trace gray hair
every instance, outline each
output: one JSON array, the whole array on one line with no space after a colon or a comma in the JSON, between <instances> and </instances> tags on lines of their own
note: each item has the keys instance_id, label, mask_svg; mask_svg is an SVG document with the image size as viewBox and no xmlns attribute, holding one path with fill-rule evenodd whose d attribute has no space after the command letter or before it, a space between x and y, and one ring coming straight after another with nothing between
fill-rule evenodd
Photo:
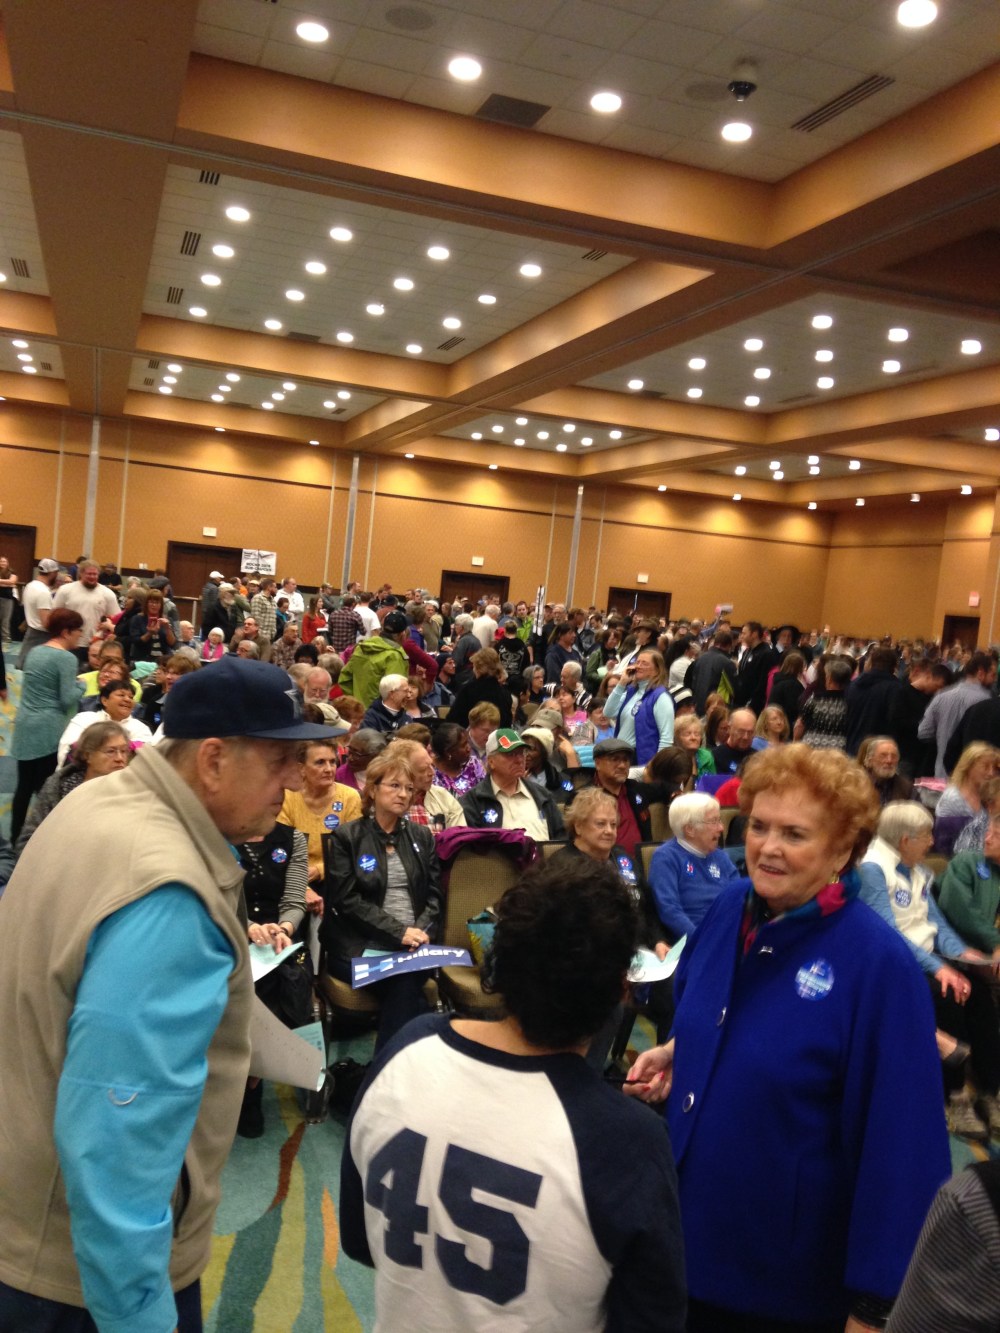
<instances>
[{"instance_id":1,"label":"gray hair","mask_svg":"<svg viewBox=\"0 0 1000 1333\"><path fill-rule=\"evenodd\" d=\"M877 835L898 852L903 837L916 837L930 830L933 824L933 817L926 807L919 801L893 801L886 804L878 820Z\"/></svg>"},{"instance_id":2,"label":"gray hair","mask_svg":"<svg viewBox=\"0 0 1000 1333\"><path fill-rule=\"evenodd\" d=\"M356 749L365 752L370 758L378 754L386 747L387 741L386 735L371 728L364 728L358 730L350 740L351 745Z\"/></svg>"},{"instance_id":3,"label":"gray hair","mask_svg":"<svg viewBox=\"0 0 1000 1333\"><path fill-rule=\"evenodd\" d=\"M404 686L408 685L408 681L407 677L400 674L388 673L381 678L378 686L380 697L384 702L392 692Z\"/></svg>"},{"instance_id":4,"label":"gray hair","mask_svg":"<svg viewBox=\"0 0 1000 1333\"><path fill-rule=\"evenodd\" d=\"M495 619L500 613L500 607L494 603L488 603L485 608L485 614Z\"/></svg>"},{"instance_id":5,"label":"gray hair","mask_svg":"<svg viewBox=\"0 0 1000 1333\"><path fill-rule=\"evenodd\" d=\"M573 661L567 661L563 666L561 670L561 675L566 675L578 682L582 677L583 668L580 663Z\"/></svg>"},{"instance_id":6,"label":"gray hair","mask_svg":"<svg viewBox=\"0 0 1000 1333\"><path fill-rule=\"evenodd\" d=\"M675 837L681 837L688 826L705 823L709 817L720 815L720 803L707 793L685 793L676 797L669 807L668 817L671 830Z\"/></svg>"},{"instance_id":7,"label":"gray hair","mask_svg":"<svg viewBox=\"0 0 1000 1333\"><path fill-rule=\"evenodd\" d=\"M470 631L473 623L473 617L465 613L454 618L454 627L462 633Z\"/></svg>"}]
</instances>

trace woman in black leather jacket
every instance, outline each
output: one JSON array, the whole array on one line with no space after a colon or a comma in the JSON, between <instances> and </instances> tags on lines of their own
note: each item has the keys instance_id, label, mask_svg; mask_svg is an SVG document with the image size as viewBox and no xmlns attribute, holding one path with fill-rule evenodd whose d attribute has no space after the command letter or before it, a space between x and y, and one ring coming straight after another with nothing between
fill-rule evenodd
<instances>
[{"instance_id":1,"label":"woman in black leather jacket","mask_svg":"<svg viewBox=\"0 0 1000 1333\"><path fill-rule=\"evenodd\" d=\"M390 747L369 763L362 801L363 817L324 835L325 874L323 884L325 907L322 932L330 973L350 983L352 959L368 948L390 952L421 947L434 937L441 912L440 869L431 828L404 819L416 788L409 764ZM380 1049L407 1021L426 1010L423 994L424 973L416 972L390 978L373 986L381 1004L376 1050Z\"/></svg>"}]
</instances>

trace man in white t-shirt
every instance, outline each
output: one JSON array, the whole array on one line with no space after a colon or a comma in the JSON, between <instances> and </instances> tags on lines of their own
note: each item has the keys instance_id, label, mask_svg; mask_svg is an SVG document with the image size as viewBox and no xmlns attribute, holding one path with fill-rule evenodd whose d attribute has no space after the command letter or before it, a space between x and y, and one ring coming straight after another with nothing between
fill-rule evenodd
<instances>
[{"instance_id":1,"label":"man in white t-shirt","mask_svg":"<svg viewBox=\"0 0 1000 1333\"><path fill-rule=\"evenodd\" d=\"M371 603L374 598L374 594L370 592L360 592L358 596L358 604L355 609L363 622L365 627L365 638L379 633L381 627L378 615L371 608Z\"/></svg>"},{"instance_id":2,"label":"man in white t-shirt","mask_svg":"<svg viewBox=\"0 0 1000 1333\"><path fill-rule=\"evenodd\" d=\"M83 626L78 653L82 662L86 662L88 645L107 621L110 632L110 617L118 613L120 607L117 599L111 589L99 583L100 566L94 561L83 561L78 565L78 580L64 585L57 591L53 604L55 608L63 608L75 611L83 618Z\"/></svg>"},{"instance_id":3,"label":"man in white t-shirt","mask_svg":"<svg viewBox=\"0 0 1000 1333\"><path fill-rule=\"evenodd\" d=\"M483 614L473 620L471 632L478 639L484 648L494 647L499 625L498 620L500 609L495 603L487 604Z\"/></svg>"},{"instance_id":4,"label":"man in white t-shirt","mask_svg":"<svg viewBox=\"0 0 1000 1333\"><path fill-rule=\"evenodd\" d=\"M375 1267L376 1333L465 1333L474 1329L523 1333L585 1333L630 1329L682 1333L687 1310L676 1176L665 1124L603 1082L583 1057L620 1000L639 932L631 896L612 866L580 855L577 866L543 864L498 899L496 928L489 955L487 986L503 998L505 1017L486 1022L443 1014L416 1019L404 1027L375 1060L353 1110L341 1172L340 1233L345 1254Z\"/></svg>"},{"instance_id":5,"label":"man in white t-shirt","mask_svg":"<svg viewBox=\"0 0 1000 1333\"><path fill-rule=\"evenodd\" d=\"M305 603L302 595L298 590L297 580L290 577L283 581L278 597L287 597L289 602L288 610L290 615L300 627L305 611Z\"/></svg>"},{"instance_id":6,"label":"man in white t-shirt","mask_svg":"<svg viewBox=\"0 0 1000 1333\"><path fill-rule=\"evenodd\" d=\"M26 584L22 596L22 603L26 624L18 665L22 672L33 648L48 641L47 625L53 606L54 590L60 567L56 560L47 557L38 563L35 579Z\"/></svg>"}]
</instances>

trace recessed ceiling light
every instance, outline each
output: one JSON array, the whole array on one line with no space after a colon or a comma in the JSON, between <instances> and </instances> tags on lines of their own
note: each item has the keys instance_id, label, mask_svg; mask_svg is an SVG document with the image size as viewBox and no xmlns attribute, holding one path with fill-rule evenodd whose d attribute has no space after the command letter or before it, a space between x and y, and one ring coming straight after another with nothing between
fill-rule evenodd
<instances>
[{"instance_id":1,"label":"recessed ceiling light","mask_svg":"<svg viewBox=\"0 0 1000 1333\"><path fill-rule=\"evenodd\" d=\"M406 277L397 277L393 282L394 289L401 291L409 291L413 290L414 284L412 280Z\"/></svg>"},{"instance_id":2,"label":"recessed ceiling light","mask_svg":"<svg viewBox=\"0 0 1000 1333\"><path fill-rule=\"evenodd\" d=\"M594 94L590 100L590 105L593 110L603 114L610 114L618 111L622 105L622 97L612 91L601 91Z\"/></svg>"},{"instance_id":3,"label":"recessed ceiling light","mask_svg":"<svg viewBox=\"0 0 1000 1333\"><path fill-rule=\"evenodd\" d=\"M491 428L493 433L502 433L504 428L502 424L494 424Z\"/></svg>"},{"instance_id":4,"label":"recessed ceiling light","mask_svg":"<svg viewBox=\"0 0 1000 1333\"><path fill-rule=\"evenodd\" d=\"M862 498L856 498L856 507L864 507L866 501Z\"/></svg>"},{"instance_id":5,"label":"recessed ceiling light","mask_svg":"<svg viewBox=\"0 0 1000 1333\"><path fill-rule=\"evenodd\" d=\"M450 256L450 252L446 247L439 245L431 245L427 251L427 256L431 259L437 261L442 261L447 260Z\"/></svg>"},{"instance_id":6,"label":"recessed ceiling light","mask_svg":"<svg viewBox=\"0 0 1000 1333\"><path fill-rule=\"evenodd\" d=\"M519 426L526 426L528 423L528 417L520 416L515 419L515 423Z\"/></svg>"},{"instance_id":7,"label":"recessed ceiling light","mask_svg":"<svg viewBox=\"0 0 1000 1333\"><path fill-rule=\"evenodd\" d=\"M751 137L753 132L752 126L748 123L741 121L732 121L723 125L720 132L725 141L735 143L747 142Z\"/></svg>"},{"instance_id":8,"label":"recessed ceiling light","mask_svg":"<svg viewBox=\"0 0 1000 1333\"><path fill-rule=\"evenodd\" d=\"M903 26L911 28L917 28L926 26L935 20L938 12L936 3L932 0L902 0L897 9L897 21Z\"/></svg>"},{"instance_id":9,"label":"recessed ceiling light","mask_svg":"<svg viewBox=\"0 0 1000 1333\"><path fill-rule=\"evenodd\" d=\"M734 502L740 502L742 499L742 494L737 492L733 494L732 498Z\"/></svg>"},{"instance_id":10,"label":"recessed ceiling light","mask_svg":"<svg viewBox=\"0 0 1000 1333\"><path fill-rule=\"evenodd\" d=\"M329 37L329 30L321 23L314 21L302 21L296 27L296 33L302 40L311 43L321 43L327 41Z\"/></svg>"},{"instance_id":11,"label":"recessed ceiling light","mask_svg":"<svg viewBox=\"0 0 1000 1333\"><path fill-rule=\"evenodd\" d=\"M628 380L627 384L627 388L632 391L641 391L644 387L644 381L641 379L636 378Z\"/></svg>"},{"instance_id":12,"label":"recessed ceiling light","mask_svg":"<svg viewBox=\"0 0 1000 1333\"><path fill-rule=\"evenodd\" d=\"M243 206L237 205L232 205L226 208L225 213L230 220L243 223L249 221L251 215L248 209Z\"/></svg>"},{"instance_id":13,"label":"recessed ceiling light","mask_svg":"<svg viewBox=\"0 0 1000 1333\"><path fill-rule=\"evenodd\" d=\"M765 380L771 377L771 370L766 367L758 367L753 371L754 378L761 380Z\"/></svg>"},{"instance_id":14,"label":"recessed ceiling light","mask_svg":"<svg viewBox=\"0 0 1000 1333\"><path fill-rule=\"evenodd\" d=\"M163 385L159 386L159 393L166 395L170 395L173 391L171 387ZM26 367L23 369L32 371L35 369L30 367Z\"/></svg>"},{"instance_id":15,"label":"recessed ceiling light","mask_svg":"<svg viewBox=\"0 0 1000 1333\"><path fill-rule=\"evenodd\" d=\"M692 357L688 362L688 368L696 371L704 369L708 363L704 357Z\"/></svg>"},{"instance_id":16,"label":"recessed ceiling light","mask_svg":"<svg viewBox=\"0 0 1000 1333\"><path fill-rule=\"evenodd\" d=\"M384 305L373 301L366 306L366 312L373 316L382 316L385 311Z\"/></svg>"},{"instance_id":17,"label":"recessed ceiling light","mask_svg":"<svg viewBox=\"0 0 1000 1333\"><path fill-rule=\"evenodd\" d=\"M172 384L176 384L177 380L175 376L169 375L165 375L163 383L174 385Z\"/></svg>"},{"instance_id":18,"label":"recessed ceiling light","mask_svg":"<svg viewBox=\"0 0 1000 1333\"><path fill-rule=\"evenodd\" d=\"M218 403L221 403L225 401L224 395L221 393L215 393L211 395L211 400Z\"/></svg>"},{"instance_id":19,"label":"recessed ceiling light","mask_svg":"<svg viewBox=\"0 0 1000 1333\"><path fill-rule=\"evenodd\" d=\"M231 383L235 383L240 381L240 375L235 372L227 372L225 378Z\"/></svg>"},{"instance_id":20,"label":"recessed ceiling light","mask_svg":"<svg viewBox=\"0 0 1000 1333\"><path fill-rule=\"evenodd\" d=\"M219 392L223 394L230 393L232 390L232 386L229 384L220 384L218 387Z\"/></svg>"},{"instance_id":21,"label":"recessed ceiling light","mask_svg":"<svg viewBox=\"0 0 1000 1333\"><path fill-rule=\"evenodd\" d=\"M702 388L694 386L687 389L686 393L689 398L696 399L700 398L703 394Z\"/></svg>"},{"instance_id":22,"label":"recessed ceiling light","mask_svg":"<svg viewBox=\"0 0 1000 1333\"><path fill-rule=\"evenodd\" d=\"M22 352L17 354L17 359L20 361L29 363L33 361L33 356L29 353Z\"/></svg>"},{"instance_id":23,"label":"recessed ceiling light","mask_svg":"<svg viewBox=\"0 0 1000 1333\"><path fill-rule=\"evenodd\" d=\"M893 327L888 330L887 337L890 342L903 342L907 341L909 334L908 329L901 327Z\"/></svg>"},{"instance_id":24,"label":"recessed ceiling light","mask_svg":"<svg viewBox=\"0 0 1000 1333\"><path fill-rule=\"evenodd\" d=\"M265 410L273 410L274 406L273 402L267 401L261 402L261 407Z\"/></svg>"},{"instance_id":25,"label":"recessed ceiling light","mask_svg":"<svg viewBox=\"0 0 1000 1333\"><path fill-rule=\"evenodd\" d=\"M337 390L337 398L342 401L347 401L351 399L351 392L345 389Z\"/></svg>"},{"instance_id":26,"label":"recessed ceiling light","mask_svg":"<svg viewBox=\"0 0 1000 1333\"><path fill-rule=\"evenodd\" d=\"M346 344L350 343L354 341L354 334L346 330L337 331L336 337L337 341Z\"/></svg>"},{"instance_id":27,"label":"recessed ceiling light","mask_svg":"<svg viewBox=\"0 0 1000 1333\"><path fill-rule=\"evenodd\" d=\"M564 432L571 433L575 432L577 426L573 423L565 423L562 425L562 429Z\"/></svg>"},{"instance_id":28,"label":"recessed ceiling light","mask_svg":"<svg viewBox=\"0 0 1000 1333\"><path fill-rule=\"evenodd\" d=\"M665 484L660 484L657 488L658 492L662 493L667 491L667 487Z\"/></svg>"},{"instance_id":29,"label":"recessed ceiling light","mask_svg":"<svg viewBox=\"0 0 1000 1333\"><path fill-rule=\"evenodd\" d=\"M353 239L353 233L349 228L342 226L335 226L329 230L329 235L331 239L339 243L347 243Z\"/></svg>"},{"instance_id":30,"label":"recessed ceiling light","mask_svg":"<svg viewBox=\"0 0 1000 1333\"><path fill-rule=\"evenodd\" d=\"M817 362L824 362L824 363L832 361L834 357L833 351L828 349L819 349L815 352L814 357Z\"/></svg>"},{"instance_id":31,"label":"recessed ceiling light","mask_svg":"<svg viewBox=\"0 0 1000 1333\"><path fill-rule=\"evenodd\" d=\"M593 443L592 437L586 436L587 437L582 437L580 442L582 446L587 447L591 446Z\"/></svg>"},{"instance_id":32,"label":"recessed ceiling light","mask_svg":"<svg viewBox=\"0 0 1000 1333\"><path fill-rule=\"evenodd\" d=\"M901 368L901 364L898 360L890 359L882 361L882 372L889 374L894 374L899 372Z\"/></svg>"},{"instance_id":33,"label":"recessed ceiling light","mask_svg":"<svg viewBox=\"0 0 1000 1333\"><path fill-rule=\"evenodd\" d=\"M811 321L812 327L817 330L825 330L831 328L833 324L833 319L830 315L820 314L813 317Z\"/></svg>"},{"instance_id":34,"label":"recessed ceiling light","mask_svg":"<svg viewBox=\"0 0 1000 1333\"><path fill-rule=\"evenodd\" d=\"M416 456L412 453L407 453L403 456L408 460L413 460Z\"/></svg>"},{"instance_id":35,"label":"recessed ceiling light","mask_svg":"<svg viewBox=\"0 0 1000 1333\"><path fill-rule=\"evenodd\" d=\"M816 382L816 386L821 390L827 390L834 387L835 381L833 377L829 376L820 376Z\"/></svg>"},{"instance_id":36,"label":"recessed ceiling light","mask_svg":"<svg viewBox=\"0 0 1000 1333\"><path fill-rule=\"evenodd\" d=\"M324 409L330 410L336 407L335 401L331 400L324 400L323 405Z\"/></svg>"},{"instance_id":37,"label":"recessed ceiling light","mask_svg":"<svg viewBox=\"0 0 1000 1333\"><path fill-rule=\"evenodd\" d=\"M564 442L559 442L555 447L557 452L566 452L568 449L568 445Z\"/></svg>"},{"instance_id":38,"label":"recessed ceiling light","mask_svg":"<svg viewBox=\"0 0 1000 1333\"><path fill-rule=\"evenodd\" d=\"M817 504L814 500L808 503L807 508L810 510L817 510Z\"/></svg>"},{"instance_id":39,"label":"recessed ceiling light","mask_svg":"<svg viewBox=\"0 0 1000 1333\"><path fill-rule=\"evenodd\" d=\"M471 435L471 439L476 440L482 440L482 432L473 432Z\"/></svg>"},{"instance_id":40,"label":"recessed ceiling light","mask_svg":"<svg viewBox=\"0 0 1000 1333\"><path fill-rule=\"evenodd\" d=\"M405 351L409 354L414 355L418 355L422 353L423 349L420 344L412 343L406 345Z\"/></svg>"},{"instance_id":41,"label":"recessed ceiling light","mask_svg":"<svg viewBox=\"0 0 1000 1333\"><path fill-rule=\"evenodd\" d=\"M620 430L616 429L609 431L609 438L614 440L618 440L622 438L623 432Z\"/></svg>"},{"instance_id":42,"label":"recessed ceiling light","mask_svg":"<svg viewBox=\"0 0 1000 1333\"><path fill-rule=\"evenodd\" d=\"M205 308L198 306L193 306L189 308L189 314L197 318L207 317L207 311Z\"/></svg>"},{"instance_id":43,"label":"recessed ceiling light","mask_svg":"<svg viewBox=\"0 0 1000 1333\"><path fill-rule=\"evenodd\" d=\"M987 442L995 442L1000 441L1000 429L996 428L986 428L984 432L984 437Z\"/></svg>"},{"instance_id":44,"label":"recessed ceiling light","mask_svg":"<svg viewBox=\"0 0 1000 1333\"><path fill-rule=\"evenodd\" d=\"M960 493L965 496L972 495L972 486L967 484L963 484L960 489Z\"/></svg>"},{"instance_id":45,"label":"recessed ceiling light","mask_svg":"<svg viewBox=\"0 0 1000 1333\"><path fill-rule=\"evenodd\" d=\"M749 395L744 398L745 405L749 407L757 407L760 403L760 398L756 395Z\"/></svg>"},{"instance_id":46,"label":"recessed ceiling light","mask_svg":"<svg viewBox=\"0 0 1000 1333\"><path fill-rule=\"evenodd\" d=\"M274 391L271 395L272 399L277 402L284 401L285 395L282 391Z\"/></svg>"},{"instance_id":47,"label":"recessed ceiling light","mask_svg":"<svg viewBox=\"0 0 1000 1333\"><path fill-rule=\"evenodd\" d=\"M235 254L235 250L231 246L224 244L217 244L212 246L212 252L217 258L228 259L233 258Z\"/></svg>"},{"instance_id":48,"label":"recessed ceiling light","mask_svg":"<svg viewBox=\"0 0 1000 1333\"><path fill-rule=\"evenodd\" d=\"M772 474L774 481L780 481L784 479L784 471L778 470Z\"/></svg>"},{"instance_id":49,"label":"recessed ceiling light","mask_svg":"<svg viewBox=\"0 0 1000 1333\"><path fill-rule=\"evenodd\" d=\"M452 330L458 330L461 326L461 321L459 318L452 316L443 318L442 323L443 327Z\"/></svg>"},{"instance_id":50,"label":"recessed ceiling light","mask_svg":"<svg viewBox=\"0 0 1000 1333\"><path fill-rule=\"evenodd\" d=\"M752 352L757 352L763 349L764 345L764 341L757 337L752 337L745 340L743 345L745 350Z\"/></svg>"},{"instance_id":51,"label":"recessed ceiling light","mask_svg":"<svg viewBox=\"0 0 1000 1333\"><path fill-rule=\"evenodd\" d=\"M219 433L225 433L226 428L219 426L215 426L214 430Z\"/></svg>"},{"instance_id":52,"label":"recessed ceiling light","mask_svg":"<svg viewBox=\"0 0 1000 1333\"><path fill-rule=\"evenodd\" d=\"M747 473L747 469L745 465L737 465L734 470L734 475L743 477Z\"/></svg>"},{"instance_id":53,"label":"recessed ceiling light","mask_svg":"<svg viewBox=\"0 0 1000 1333\"><path fill-rule=\"evenodd\" d=\"M0 272L0 283L3 283L7 281L7 276L5 272ZM0 401L5 401L5 399L0 399Z\"/></svg>"},{"instance_id":54,"label":"recessed ceiling light","mask_svg":"<svg viewBox=\"0 0 1000 1333\"><path fill-rule=\"evenodd\" d=\"M769 463L769 469L772 471L776 471L781 469L782 465L780 461L776 460L771 460Z\"/></svg>"},{"instance_id":55,"label":"recessed ceiling light","mask_svg":"<svg viewBox=\"0 0 1000 1333\"><path fill-rule=\"evenodd\" d=\"M25 349L29 347L29 342L20 338L12 340L12 346L18 348Z\"/></svg>"},{"instance_id":56,"label":"recessed ceiling light","mask_svg":"<svg viewBox=\"0 0 1000 1333\"><path fill-rule=\"evenodd\" d=\"M496 304L497 299L495 295L488 293L481 293L477 299L480 304L487 305L491 305Z\"/></svg>"},{"instance_id":57,"label":"recessed ceiling light","mask_svg":"<svg viewBox=\"0 0 1000 1333\"><path fill-rule=\"evenodd\" d=\"M320 442L316 439L312 439L308 441L309 445L314 446L318 446Z\"/></svg>"},{"instance_id":58,"label":"recessed ceiling light","mask_svg":"<svg viewBox=\"0 0 1000 1333\"><path fill-rule=\"evenodd\" d=\"M536 438L543 441L549 438L549 431L538 431Z\"/></svg>"},{"instance_id":59,"label":"recessed ceiling light","mask_svg":"<svg viewBox=\"0 0 1000 1333\"><path fill-rule=\"evenodd\" d=\"M166 370L172 374L182 374L183 366L177 363L167 363Z\"/></svg>"},{"instance_id":60,"label":"recessed ceiling light","mask_svg":"<svg viewBox=\"0 0 1000 1333\"><path fill-rule=\"evenodd\" d=\"M861 461L853 459L849 461L848 468L852 471L857 471L861 469Z\"/></svg>"},{"instance_id":61,"label":"recessed ceiling light","mask_svg":"<svg viewBox=\"0 0 1000 1333\"><path fill-rule=\"evenodd\" d=\"M282 388L287 392L291 392L295 391L297 386L294 382L287 381L282 383Z\"/></svg>"},{"instance_id":62,"label":"recessed ceiling light","mask_svg":"<svg viewBox=\"0 0 1000 1333\"><path fill-rule=\"evenodd\" d=\"M327 266L319 260L310 260L305 263L304 267L307 272L313 275L324 275L327 271Z\"/></svg>"},{"instance_id":63,"label":"recessed ceiling light","mask_svg":"<svg viewBox=\"0 0 1000 1333\"><path fill-rule=\"evenodd\" d=\"M975 339L963 339L960 345L961 352L966 355L978 355L982 350L982 345L980 341Z\"/></svg>"},{"instance_id":64,"label":"recessed ceiling light","mask_svg":"<svg viewBox=\"0 0 1000 1333\"><path fill-rule=\"evenodd\" d=\"M521 265L519 271L521 275L530 278L535 278L541 276L542 270L538 263L528 262Z\"/></svg>"},{"instance_id":65,"label":"recessed ceiling light","mask_svg":"<svg viewBox=\"0 0 1000 1333\"><path fill-rule=\"evenodd\" d=\"M818 464L820 460L818 455L811 455L807 457L807 464L812 465Z\"/></svg>"},{"instance_id":66,"label":"recessed ceiling light","mask_svg":"<svg viewBox=\"0 0 1000 1333\"><path fill-rule=\"evenodd\" d=\"M208 287L217 287L221 285L221 279L218 275L211 273L205 273L201 275L201 282Z\"/></svg>"},{"instance_id":67,"label":"recessed ceiling light","mask_svg":"<svg viewBox=\"0 0 1000 1333\"><path fill-rule=\"evenodd\" d=\"M916 503L920 502L920 493L915 492L911 494L910 499L912 503Z\"/></svg>"},{"instance_id":68,"label":"recessed ceiling light","mask_svg":"<svg viewBox=\"0 0 1000 1333\"><path fill-rule=\"evenodd\" d=\"M519 437L515 438L513 442L515 446L522 447L524 446L525 442L524 438Z\"/></svg>"},{"instance_id":69,"label":"recessed ceiling light","mask_svg":"<svg viewBox=\"0 0 1000 1333\"><path fill-rule=\"evenodd\" d=\"M295 302L300 302L304 300L304 294L301 290L292 288L285 291L285 295L287 300Z\"/></svg>"},{"instance_id":70,"label":"recessed ceiling light","mask_svg":"<svg viewBox=\"0 0 1000 1333\"><path fill-rule=\"evenodd\" d=\"M499 465L495 463L490 463L492 464L488 465L489 470L498 470Z\"/></svg>"},{"instance_id":71,"label":"recessed ceiling light","mask_svg":"<svg viewBox=\"0 0 1000 1333\"><path fill-rule=\"evenodd\" d=\"M820 475L820 467L814 465L809 467L809 475L816 476Z\"/></svg>"},{"instance_id":72,"label":"recessed ceiling light","mask_svg":"<svg viewBox=\"0 0 1000 1333\"><path fill-rule=\"evenodd\" d=\"M479 61L470 56L455 56L448 64L448 72L457 80L465 82L473 82L482 75L482 67Z\"/></svg>"},{"instance_id":73,"label":"recessed ceiling light","mask_svg":"<svg viewBox=\"0 0 1000 1333\"><path fill-rule=\"evenodd\" d=\"M278 331L283 327L282 322L273 318L269 318L264 321L264 327L272 331Z\"/></svg>"}]
</instances>

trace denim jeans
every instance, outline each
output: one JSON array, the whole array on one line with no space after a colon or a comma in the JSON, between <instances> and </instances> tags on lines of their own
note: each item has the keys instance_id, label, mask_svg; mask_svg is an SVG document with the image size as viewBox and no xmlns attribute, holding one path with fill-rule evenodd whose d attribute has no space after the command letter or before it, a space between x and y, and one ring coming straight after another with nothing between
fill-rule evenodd
<instances>
[{"instance_id":1,"label":"denim jeans","mask_svg":"<svg viewBox=\"0 0 1000 1333\"><path fill-rule=\"evenodd\" d=\"M0 1333L97 1333L97 1326L85 1309L24 1293L0 1282ZM196 1282L175 1294L178 1316L178 1333L202 1333L200 1282Z\"/></svg>"}]
</instances>

